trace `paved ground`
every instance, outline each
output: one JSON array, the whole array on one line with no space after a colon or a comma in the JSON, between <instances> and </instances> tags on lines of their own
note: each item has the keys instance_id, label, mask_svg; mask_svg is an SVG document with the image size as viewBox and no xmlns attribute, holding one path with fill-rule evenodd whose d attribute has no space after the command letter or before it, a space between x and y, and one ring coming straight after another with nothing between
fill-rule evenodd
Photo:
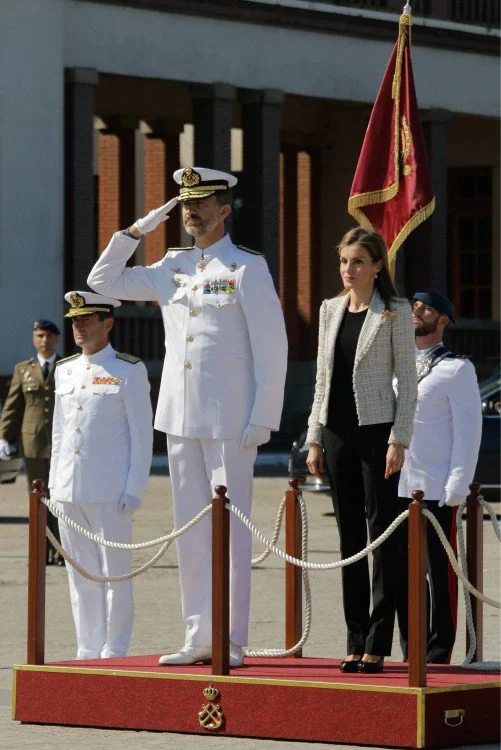
<instances>
[{"instance_id":1,"label":"paved ground","mask_svg":"<svg viewBox=\"0 0 501 750\"><path fill-rule=\"evenodd\" d=\"M322 749L333 745L250 740L219 737L205 737L160 733L116 731L21 725L10 719L12 664L25 662L27 570L27 497L21 477L14 485L0 485L0 581L2 624L0 647L0 728L1 746L7 750L60 747L66 750L107 750L203 748L210 746L210 750L281 750L292 747ZM177 649L183 641L175 551L171 549L153 570L135 580L136 617L130 654L165 652ZM283 645L284 615L283 600L284 578L282 562L271 556L253 575L250 647L279 647ZM338 572L314 572L311 576L313 604L313 624L311 636L304 650L306 656L343 656L345 636ZM49 567L47 571L47 594L46 661L74 658L75 644L65 569ZM172 528L169 479L163 476L152 476L143 508L137 515L134 535L137 540L151 539ZM310 552L312 559L324 562L339 558L337 529L327 496L310 496L308 500L310 528ZM253 519L258 527L271 536L277 509L287 485L286 477L260 477L255 480L255 498ZM485 592L499 600L500 551L490 523L485 522ZM499 659L500 623L498 611L486 607L484 659ZM464 628L461 624L453 659L457 664L462 660L465 649ZM149 556L147 551L135 554L135 565L145 562ZM399 660L400 652L395 642L392 656ZM263 550L256 542L255 555ZM461 607L459 623L465 623Z\"/></svg>"}]
</instances>

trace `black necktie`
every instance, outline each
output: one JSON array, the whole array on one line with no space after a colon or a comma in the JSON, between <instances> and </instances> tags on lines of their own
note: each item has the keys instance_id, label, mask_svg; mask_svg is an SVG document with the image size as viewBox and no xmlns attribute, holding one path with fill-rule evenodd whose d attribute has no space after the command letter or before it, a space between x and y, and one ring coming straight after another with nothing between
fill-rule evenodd
<instances>
[{"instance_id":1,"label":"black necktie","mask_svg":"<svg viewBox=\"0 0 501 750\"><path fill-rule=\"evenodd\" d=\"M45 380L46 380L49 374L50 370L50 365L48 361L46 361L42 367L42 373Z\"/></svg>"}]
</instances>

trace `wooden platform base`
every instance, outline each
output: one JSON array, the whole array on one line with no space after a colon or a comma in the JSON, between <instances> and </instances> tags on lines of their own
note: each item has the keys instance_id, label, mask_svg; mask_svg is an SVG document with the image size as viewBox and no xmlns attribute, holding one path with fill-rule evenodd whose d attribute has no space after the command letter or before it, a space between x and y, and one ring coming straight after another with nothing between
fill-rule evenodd
<instances>
[{"instance_id":1,"label":"wooden platform base","mask_svg":"<svg viewBox=\"0 0 501 750\"><path fill-rule=\"evenodd\" d=\"M158 667L157 655L90 661L59 662L40 666L18 665L14 667L13 718L21 722L194 733L383 746L402 748L427 748L500 741L500 674L463 671L457 667L431 665L426 688L408 688L406 664L389 663L382 674L373 676L345 675L339 672L337 659L279 659L275 658L245 659L243 667L232 670L230 676L213 678L208 667Z\"/></svg>"}]
</instances>

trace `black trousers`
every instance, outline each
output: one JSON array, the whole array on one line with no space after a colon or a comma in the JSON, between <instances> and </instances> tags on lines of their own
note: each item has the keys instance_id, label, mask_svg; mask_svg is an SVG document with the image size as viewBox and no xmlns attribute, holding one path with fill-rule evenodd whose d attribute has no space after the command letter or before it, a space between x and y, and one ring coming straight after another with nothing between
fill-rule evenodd
<instances>
[{"instance_id":1,"label":"black trousers","mask_svg":"<svg viewBox=\"0 0 501 750\"><path fill-rule=\"evenodd\" d=\"M327 472L330 480L334 506L339 532L342 558L350 557L367 546L367 525L371 542L385 531L398 514L398 488L399 472L388 479L384 478L388 440L392 424L385 423L340 430L324 427L323 436ZM397 578L396 573L396 541L393 533L373 554L372 593L372 613L370 608L371 600L371 588L367 556L357 563L342 568L342 588L345 619L348 630L347 653L361 654L366 653L383 656L391 653L394 622Z\"/></svg>"},{"instance_id":2,"label":"black trousers","mask_svg":"<svg viewBox=\"0 0 501 750\"><path fill-rule=\"evenodd\" d=\"M449 663L456 636L457 616L457 578L451 566L446 553L433 527L427 522L427 564L428 586L427 647L427 663ZM397 528L398 560L399 577L397 591L397 611L401 645L404 659L408 658L408 526L405 521ZM426 502L427 509L435 516L456 554L456 508L444 506L438 508L438 502ZM399 513L407 509L411 500L407 498L398 498Z\"/></svg>"}]
</instances>

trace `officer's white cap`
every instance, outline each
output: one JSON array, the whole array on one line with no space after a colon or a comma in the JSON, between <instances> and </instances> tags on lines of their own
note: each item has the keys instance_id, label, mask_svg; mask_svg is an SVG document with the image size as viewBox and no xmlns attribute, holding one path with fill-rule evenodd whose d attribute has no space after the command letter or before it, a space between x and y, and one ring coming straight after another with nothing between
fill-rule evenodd
<instances>
[{"instance_id":1,"label":"officer's white cap","mask_svg":"<svg viewBox=\"0 0 501 750\"><path fill-rule=\"evenodd\" d=\"M173 175L175 182L181 186L179 193L179 201L182 202L190 200L201 200L217 193L221 193L226 192L237 184L238 180L234 175L217 170L199 167L190 167L176 170Z\"/></svg>"},{"instance_id":2,"label":"officer's white cap","mask_svg":"<svg viewBox=\"0 0 501 750\"><path fill-rule=\"evenodd\" d=\"M120 306L121 302L117 299L106 297L102 295L86 291L70 291L65 294L64 298L70 304L70 308L65 317L70 317L89 315L96 313L112 313L113 308Z\"/></svg>"}]
</instances>

